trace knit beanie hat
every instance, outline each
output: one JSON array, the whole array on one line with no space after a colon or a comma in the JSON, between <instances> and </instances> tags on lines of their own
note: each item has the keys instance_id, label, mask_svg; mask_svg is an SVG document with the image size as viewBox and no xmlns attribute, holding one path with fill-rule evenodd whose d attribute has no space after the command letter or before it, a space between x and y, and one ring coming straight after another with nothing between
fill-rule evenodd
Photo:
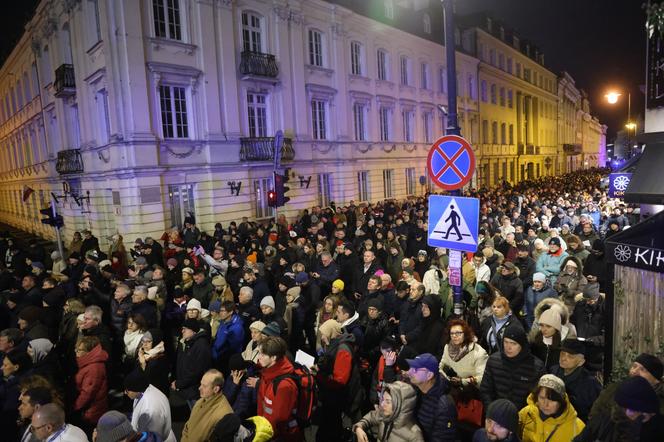
<instances>
[{"instance_id":1,"label":"knit beanie hat","mask_svg":"<svg viewBox=\"0 0 664 442\"><path fill-rule=\"evenodd\" d=\"M211 279L211 284L216 287L224 287L227 285L227 281L226 280L223 276L219 275L218 275Z\"/></svg>"},{"instance_id":2,"label":"knit beanie hat","mask_svg":"<svg viewBox=\"0 0 664 442\"><path fill-rule=\"evenodd\" d=\"M550 374L546 374L541 377L538 383L538 387L546 387L554 391L559 394L563 399L566 393L564 381L554 375Z\"/></svg>"},{"instance_id":3,"label":"knit beanie hat","mask_svg":"<svg viewBox=\"0 0 664 442\"><path fill-rule=\"evenodd\" d=\"M259 320L260 321L256 321L252 322L249 328L253 330L255 330L261 333L266 326L266 324L265 323Z\"/></svg>"},{"instance_id":4,"label":"knit beanie hat","mask_svg":"<svg viewBox=\"0 0 664 442\"><path fill-rule=\"evenodd\" d=\"M533 281L545 282L546 280L546 276L545 274L540 272L536 272L533 276Z\"/></svg>"},{"instance_id":5,"label":"knit beanie hat","mask_svg":"<svg viewBox=\"0 0 664 442\"><path fill-rule=\"evenodd\" d=\"M516 342L522 346L520 347L526 347L528 343L526 334L522 326L516 323L512 323L506 327L503 338L507 338L512 340Z\"/></svg>"},{"instance_id":6,"label":"knit beanie hat","mask_svg":"<svg viewBox=\"0 0 664 442\"><path fill-rule=\"evenodd\" d=\"M185 328L189 329L196 333L200 331L201 326L199 321L195 319L189 318L188 318L183 321L182 327Z\"/></svg>"},{"instance_id":7,"label":"knit beanie hat","mask_svg":"<svg viewBox=\"0 0 664 442\"><path fill-rule=\"evenodd\" d=\"M383 304L380 299L374 298L367 302L367 308L374 308L382 312Z\"/></svg>"},{"instance_id":8,"label":"knit beanie hat","mask_svg":"<svg viewBox=\"0 0 664 442\"><path fill-rule=\"evenodd\" d=\"M141 370L136 369L131 372L125 377L124 382L124 386L125 390L135 392L143 392L147 389L149 385L149 381L145 375Z\"/></svg>"},{"instance_id":9,"label":"knit beanie hat","mask_svg":"<svg viewBox=\"0 0 664 442\"><path fill-rule=\"evenodd\" d=\"M656 379L657 379L659 382L664 374L664 366L661 360L657 357L646 353L641 353L634 361L639 363Z\"/></svg>"},{"instance_id":10,"label":"knit beanie hat","mask_svg":"<svg viewBox=\"0 0 664 442\"><path fill-rule=\"evenodd\" d=\"M502 427L513 433L516 433L518 429L518 411L515 405L510 401L506 399L498 399L492 402L491 402L487 410L486 417L487 419L491 419Z\"/></svg>"},{"instance_id":11,"label":"knit beanie hat","mask_svg":"<svg viewBox=\"0 0 664 442\"><path fill-rule=\"evenodd\" d=\"M273 297L271 296L266 296L261 300L260 305L261 308L264 305L269 307L273 309L274 311L275 307L275 302Z\"/></svg>"},{"instance_id":12,"label":"knit beanie hat","mask_svg":"<svg viewBox=\"0 0 664 442\"><path fill-rule=\"evenodd\" d=\"M550 308L543 312L540 316L538 320L539 324L543 324L548 325L554 328L560 333L562 325L561 317L560 313L556 310Z\"/></svg>"},{"instance_id":13,"label":"knit beanie hat","mask_svg":"<svg viewBox=\"0 0 664 442\"><path fill-rule=\"evenodd\" d=\"M187 310L197 310L200 312L202 311L201 302L194 298L189 301L187 305Z\"/></svg>"},{"instance_id":14,"label":"knit beanie hat","mask_svg":"<svg viewBox=\"0 0 664 442\"><path fill-rule=\"evenodd\" d=\"M132 427L130 422L125 415L115 410L111 410L102 415L98 420L96 429L97 433L96 442L118 442L123 440L134 433L134 429Z\"/></svg>"},{"instance_id":15,"label":"knit beanie hat","mask_svg":"<svg viewBox=\"0 0 664 442\"><path fill-rule=\"evenodd\" d=\"M332 283L332 287L333 287L340 291L343 291L345 287L344 281L340 280L342 279L337 279Z\"/></svg>"},{"instance_id":16,"label":"knit beanie hat","mask_svg":"<svg viewBox=\"0 0 664 442\"><path fill-rule=\"evenodd\" d=\"M221 306L221 301L219 300L214 300L209 304L208 308L210 312L220 312Z\"/></svg>"},{"instance_id":17,"label":"knit beanie hat","mask_svg":"<svg viewBox=\"0 0 664 442\"><path fill-rule=\"evenodd\" d=\"M262 329L261 333L267 336L280 336L281 334L281 328L277 322L273 321L268 324Z\"/></svg>"},{"instance_id":18,"label":"knit beanie hat","mask_svg":"<svg viewBox=\"0 0 664 442\"><path fill-rule=\"evenodd\" d=\"M620 407L634 411L646 413L657 413L659 409L659 401L654 390L648 381L639 376L629 377L620 384L617 389L614 398L616 402Z\"/></svg>"},{"instance_id":19,"label":"knit beanie hat","mask_svg":"<svg viewBox=\"0 0 664 442\"><path fill-rule=\"evenodd\" d=\"M178 263L177 259L173 258L169 258L167 261L167 266L170 267L177 267Z\"/></svg>"},{"instance_id":20,"label":"knit beanie hat","mask_svg":"<svg viewBox=\"0 0 664 442\"><path fill-rule=\"evenodd\" d=\"M583 292L583 298L588 299L597 300L600 296L600 294L599 283L588 283L584 289Z\"/></svg>"}]
</instances>

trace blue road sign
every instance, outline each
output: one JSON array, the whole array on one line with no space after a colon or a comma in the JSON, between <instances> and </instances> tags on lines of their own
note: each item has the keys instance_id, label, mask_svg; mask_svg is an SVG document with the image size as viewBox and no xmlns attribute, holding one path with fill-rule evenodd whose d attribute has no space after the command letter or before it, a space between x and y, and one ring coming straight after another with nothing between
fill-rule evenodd
<instances>
[{"instance_id":1,"label":"blue road sign","mask_svg":"<svg viewBox=\"0 0 664 442\"><path fill-rule=\"evenodd\" d=\"M608 196L611 198L623 198L631 180L632 173L611 173L609 177L609 185Z\"/></svg>"},{"instance_id":2,"label":"blue road sign","mask_svg":"<svg viewBox=\"0 0 664 442\"><path fill-rule=\"evenodd\" d=\"M434 247L443 247L462 251L475 252L478 244L479 209L479 199L453 196L430 195L429 200L428 237L428 245Z\"/></svg>"}]
</instances>

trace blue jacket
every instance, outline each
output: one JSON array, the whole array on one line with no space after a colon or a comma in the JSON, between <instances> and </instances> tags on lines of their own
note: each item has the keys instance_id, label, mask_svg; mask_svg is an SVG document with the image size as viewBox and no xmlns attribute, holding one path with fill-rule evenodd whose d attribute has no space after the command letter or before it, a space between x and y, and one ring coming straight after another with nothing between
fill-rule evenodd
<instances>
[{"instance_id":1,"label":"blue jacket","mask_svg":"<svg viewBox=\"0 0 664 442\"><path fill-rule=\"evenodd\" d=\"M555 284L558 275L563 261L570 255L563 251L560 255L556 256L549 253L544 253L541 255L539 257L536 264L536 271L544 273L547 276L551 283L551 285Z\"/></svg>"},{"instance_id":2,"label":"blue jacket","mask_svg":"<svg viewBox=\"0 0 664 442\"><path fill-rule=\"evenodd\" d=\"M231 405L235 414L243 420L249 417L256 415L257 405L257 389L248 386L246 382L246 377L257 374L253 373L247 373L247 376L243 377L239 385L235 384L231 376L226 378L223 388L223 393Z\"/></svg>"},{"instance_id":3,"label":"blue jacket","mask_svg":"<svg viewBox=\"0 0 664 442\"><path fill-rule=\"evenodd\" d=\"M244 332L243 321L237 313L234 313L229 321L221 323L217 331L212 350L212 356L214 360L218 360L222 353L229 352L229 354L241 353L243 351L244 337Z\"/></svg>"},{"instance_id":4,"label":"blue jacket","mask_svg":"<svg viewBox=\"0 0 664 442\"><path fill-rule=\"evenodd\" d=\"M547 282L541 291L536 291L531 285L526 291L525 309L526 313L526 321L529 329L531 328L535 318L535 309L539 302L546 298L559 298L557 293Z\"/></svg>"},{"instance_id":5,"label":"blue jacket","mask_svg":"<svg viewBox=\"0 0 664 442\"><path fill-rule=\"evenodd\" d=\"M441 377L439 373L435 373L436 379L434 386L425 394L420 392L420 398L417 410L417 421L424 435L424 439L428 441L444 442L448 441L452 442L457 440L457 414L455 405L449 393L449 385Z\"/></svg>"}]
</instances>

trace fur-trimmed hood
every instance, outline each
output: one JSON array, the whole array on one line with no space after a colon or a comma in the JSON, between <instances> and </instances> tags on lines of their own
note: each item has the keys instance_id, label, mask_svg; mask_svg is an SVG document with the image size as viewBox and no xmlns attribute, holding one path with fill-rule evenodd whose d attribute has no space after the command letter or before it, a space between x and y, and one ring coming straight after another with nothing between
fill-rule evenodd
<instances>
[{"instance_id":1,"label":"fur-trimmed hood","mask_svg":"<svg viewBox=\"0 0 664 442\"><path fill-rule=\"evenodd\" d=\"M544 311L549 309L553 305L559 306L559 311L561 314L561 324L566 325L570 317L570 313L568 308L563 301L556 298L545 298L539 302L535 308L535 319L538 320L540 316Z\"/></svg>"},{"instance_id":2,"label":"fur-trimmed hood","mask_svg":"<svg viewBox=\"0 0 664 442\"><path fill-rule=\"evenodd\" d=\"M575 256L571 255L570 255L563 259L563 260L560 267L560 272L559 277L563 275L564 275L563 271L566 265L569 261L573 261L577 266L577 278L580 278L583 274L583 265L580 259Z\"/></svg>"}]
</instances>

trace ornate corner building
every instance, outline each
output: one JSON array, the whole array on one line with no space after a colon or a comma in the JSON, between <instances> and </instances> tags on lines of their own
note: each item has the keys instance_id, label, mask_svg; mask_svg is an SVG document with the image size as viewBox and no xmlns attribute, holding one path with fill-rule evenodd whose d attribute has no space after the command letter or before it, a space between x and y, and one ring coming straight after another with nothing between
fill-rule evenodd
<instances>
[{"instance_id":1,"label":"ornate corner building","mask_svg":"<svg viewBox=\"0 0 664 442\"><path fill-rule=\"evenodd\" d=\"M267 192L272 186L275 131L285 132L280 164L289 170L290 203L280 213L291 215L310 206L422 195L430 188L426 171L427 149L446 129L447 83L440 2L435 1L351 0L42 0L0 73L0 221L45 237L54 237L53 229L40 223L38 210L47 206L53 193L58 195L58 210L65 218L64 236L68 239L74 231L89 227L101 240L117 231L129 239L147 234L160 236L166 227L181 224L187 212L194 213L202 229L211 231L215 222L226 223L241 217L266 218L275 214L267 202ZM604 128L589 114L587 102L568 74L558 77L543 65L543 55L488 19L478 22L459 19L456 32L458 111L462 133L475 148L479 167L472 185L478 186L554 174L595 164L604 144ZM35 191L23 202L25 185Z\"/></svg>"}]
</instances>

